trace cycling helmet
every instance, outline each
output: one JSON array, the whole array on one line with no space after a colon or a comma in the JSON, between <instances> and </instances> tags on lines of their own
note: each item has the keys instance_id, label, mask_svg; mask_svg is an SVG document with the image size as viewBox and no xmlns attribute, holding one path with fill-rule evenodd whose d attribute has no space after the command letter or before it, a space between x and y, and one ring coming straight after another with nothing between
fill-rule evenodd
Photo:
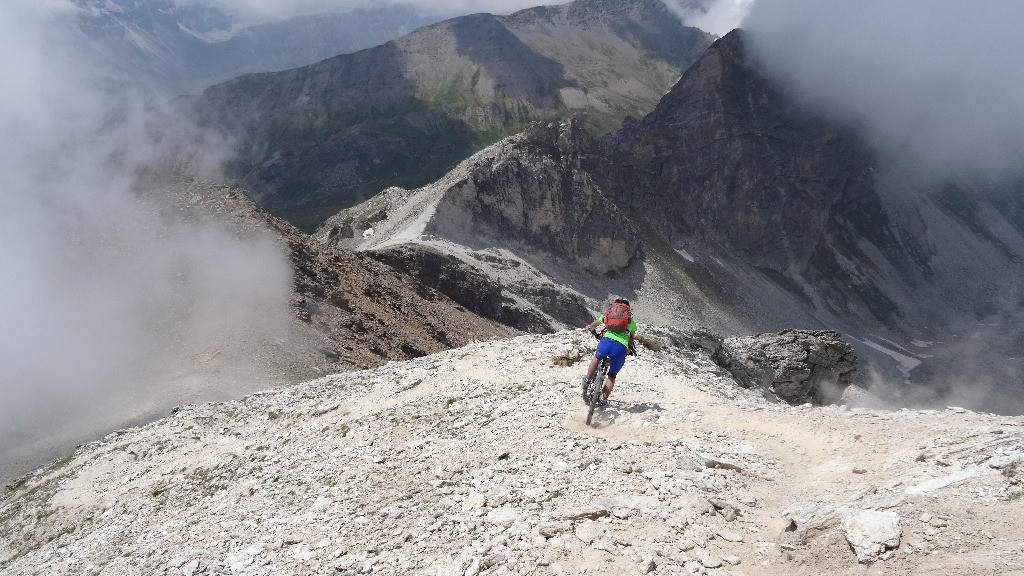
<instances>
[{"instance_id":1,"label":"cycling helmet","mask_svg":"<svg viewBox=\"0 0 1024 576\"><path fill-rule=\"evenodd\" d=\"M619 303L624 304L627 306L631 306L629 301L626 299L622 298L618 298L614 300L614 303Z\"/></svg>"}]
</instances>

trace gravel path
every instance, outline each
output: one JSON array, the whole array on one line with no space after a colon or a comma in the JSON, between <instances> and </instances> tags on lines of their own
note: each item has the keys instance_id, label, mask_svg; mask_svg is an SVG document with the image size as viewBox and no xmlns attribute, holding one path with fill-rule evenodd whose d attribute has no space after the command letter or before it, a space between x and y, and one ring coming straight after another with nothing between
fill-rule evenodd
<instances>
[{"instance_id":1,"label":"gravel path","mask_svg":"<svg viewBox=\"0 0 1024 576\"><path fill-rule=\"evenodd\" d=\"M371 370L336 375L230 402L183 407L159 422L113 433L23 480L0 500L0 572L7 574L639 574L1021 574L1024 548L1020 538L1024 506L1017 468L1024 445L1024 420L958 410L886 412L777 404L737 385L699 352L668 347L659 352L644 349L627 363L610 404L588 428L577 383L594 344L589 335L579 330L485 342ZM884 512L898 524L898 546L878 545L870 564L857 561L847 517L864 510Z\"/></svg>"}]
</instances>

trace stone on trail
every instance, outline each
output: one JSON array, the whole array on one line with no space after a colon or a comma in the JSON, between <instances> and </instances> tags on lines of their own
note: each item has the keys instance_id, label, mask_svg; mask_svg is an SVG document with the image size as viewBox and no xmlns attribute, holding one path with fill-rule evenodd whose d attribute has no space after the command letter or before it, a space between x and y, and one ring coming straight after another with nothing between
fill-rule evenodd
<instances>
[{"instance_id":1,"label":"stone on trail","mask_svg":"<svg viewBox=\"0 0 1024 576\"><path fill-rule=\"evenodd\" d=\"M1014 454L1006 456L998 457L993 457L986 463L990 468L997 469L1005 469L1019 462L1024 458L1024 454Z\"/></svg>"},{"instance_id":2,"label":"stone on trail","mask_svg":"<svg viewBox=\"0 0 1024 576\"><path fill-rule=\"evenodd\" d=\"M554 521L542 523L539 527L539 533L546 538L550 538L562 533L570 531L572 528L572 523L566 520L559 521Z\"/></svg>"},{"instance_id":3,"label":"stone on trail","mask_svg":"<svg viewBox=\"0 0 1024 576\"><path fill-rule=\"evenodd\" d=\"M842 512L841 522L846 539L857 556L859 562L864 563L877 561L887 550L898 548L902 534L900 516L894 512L869 510L847 509Z\"/></svg>"},{"instance_id":4,"label":"stone on trail","mask_svg":"<svg viewBox=\"0 0 1024 576\"><path fill-rule=\"evenodd\" d=\"M486 503L486 498L481 494L475 492L466 497L462 504L462 511L468 511L484 507Z\"/></svg>"},{"instance_id":5,"label":"stone on trail","mask_svg":"<svg viewBox=\"0 0 1024 576\"><path fill-rule=\"evenodd\" d=\"M501 525L506 527L510 526L522 517L522 513L518 509L509 507L493 508L486 516L486 522L490 524Z\"/></svg>"},{"instance_id":6,"label":"stone on trail","mask_svg":"<svg viewBox=\"0 0 1024 576\"><path fill-rule=\"evenodd\" d=\"M714 508L719 512L726 521L731 522L735 520L739 516L740 512L739 507L731 503L717 499L709 499L709 501Z\"/></svg>"},{"instance_id":7,"label":"stone on trail","mask_svg":"<svg viewBox=\"0 0 1024 576\"><path fill-rule=\"evenodd\" d=\"M603 526L592 520L586 520L576 524L575 534L581 541L587 544L591 544L596 540L604 533L605 529Z\"/></svg>"},{"instance_id":8,"label":"stone on trail","mask_svg":"<svg viewBox=\"0 0 1024 576\"><path fill-rule=\"evenodd\" d=\"M688 573L693 574L697 574L703 571L704 567L697 561L692 560L684 563L684 570Z\"/></svg>"},{"instance_id":9,"label":"stone on trail","mask_svg":"<svg viewBox=\"0 0 1024 576\"><path fill-rule=\"evenodd\" d=\"M688 463L692 463L694 469L698 471L705 468L712 468L732 470L738 473L744 473L742 466L730 460L709 454L693 448L692 447L688 455L680 456L677 460L677 465L682 468L689 468Z\"/></svg>"},{"instance_id":10,"label":"stone on trail","mask_svg":"<svg viewBox=\"0 0 1024 576\"><path fill-rule=\"evenodd\" d=\"M611 515L608 509L593 506L588 507L568 508L562 508L552 511L550 516L552 520L565 520L576 521L586 519L595 519Z\"/></svg>"},{"instance_id":11,"label":"stone on trail","mask_svg":"<svg viewBox=\"0 0 1024 576\"><path fill-rule=\"evenodd\" d=\"M715 533L721 538L729 542L743 542L743 537L736 533L724 530L719 530Z\"/></svg>"},{"instance_id":12,"label":"stone on trail","mask_svg":"<svg viewBox=\"0 0 1024 576\"><path fill-rule=\"evenodd\" d=\"M709 552L700 548L695 555L700 564L706 568L718 568L722 566L723 562L722 558L713 555Z\"/></svg>"}]
</instances>

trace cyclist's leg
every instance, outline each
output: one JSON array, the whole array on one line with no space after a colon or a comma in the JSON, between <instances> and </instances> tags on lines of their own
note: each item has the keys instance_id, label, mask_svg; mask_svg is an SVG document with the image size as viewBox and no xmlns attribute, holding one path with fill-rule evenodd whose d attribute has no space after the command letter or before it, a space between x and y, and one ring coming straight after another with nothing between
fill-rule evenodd
<instances>
[{"instance_id":1,"label":"cyclist's leg","mask_svg":"<svg viewBox=\"0 0 1024 576\"><path fill-rule=\"evenodd\" d=\"M620 344L608 338L602 338L599 342L589 365L586 377L588 382L594 378L600 358L608 357L615 352L615 346Z\"/></svg>"},{"instance_id":2,"label":"cyclist's leg","mask_svg":"<svg viewBox=\"0 0 1024 576\"><path fill-rule=\"evenodd\" d=\"M605 400L610 395L614 387L616 376L624 365L627 352L627 347L617 342L612 343L616 346L610 347L609 354L610 365L609 366L608 376L605 381L604 392Z\"/></svg>"},{"instance_id":3,"label":"cyclist's leg","mask_svg":"<svg viewBox=\"0 0 1024 576\"><path fill-rule=\"evenodd\" d=\"M597 367L599 362L599 358L596 352L593 358L592 358L587 371L586 376L587 381L592 380L596 372Z\"/></svg>"}]
</instances>

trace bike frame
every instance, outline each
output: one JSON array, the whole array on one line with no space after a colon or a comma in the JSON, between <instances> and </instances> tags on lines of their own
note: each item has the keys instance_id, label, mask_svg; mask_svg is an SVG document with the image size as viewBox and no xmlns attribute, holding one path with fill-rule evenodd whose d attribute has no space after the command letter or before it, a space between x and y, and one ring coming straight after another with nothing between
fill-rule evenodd
<instances>
[{"instance_id":1,"label":"bike frame","mask_svg":"<svg viewBox=\"0 0 1024 576\"><path fill-rule=\"evenodd\" d=\"M599 358L599 363L594 376L588 388L588 414L586 420L587 425L591 424L595 409L603 393L604 384L610 364L609 358L605 356ZM594 332L591 333L600 341L601 336Z\"/></svg>"}]
</instances>

